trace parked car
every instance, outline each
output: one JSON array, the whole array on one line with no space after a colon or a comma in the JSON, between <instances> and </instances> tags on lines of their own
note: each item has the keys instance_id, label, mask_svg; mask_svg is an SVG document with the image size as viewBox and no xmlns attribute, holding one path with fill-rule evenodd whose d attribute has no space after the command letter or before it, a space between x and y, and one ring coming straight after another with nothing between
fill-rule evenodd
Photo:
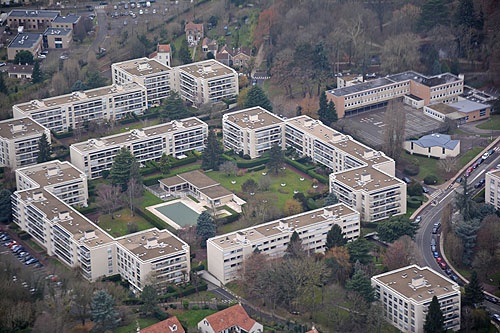
<instances>
[{"instance_id":1,"label":"parked car","mask_svg":"<svg viewBox=\"0 0 500 333\"><path fill-rule=\"evenodd\" d=\"M450 277L453 281L458 282L458 280L459 280L457 275L453 274L451 274Z\"/></svg>"},{"instance_id":2,"label":"parked car","mask_svg":"<svg viewBox=\"0 0 500 333\"><path fill-rule=\"evenodd\" d=\"M438 232L438 228L437 227L433 227L432 230L432 234L437 234Z\"/></svg>"},{"instance_id":3,"label":"parked car","mask_svg":"<svg viewBox=\"0 0 500 333\"><path fill-rule=\"evenodd\" d=\"M441 263L442 262L442 258L441 257L437 257L436 259L437 263Z\"/></svg>"},{"instance_id":4,"label":"parked car","mask_svg":"<svg viewBox=\"0 0 500 333\"><path fill-rule=\"evenodd\" d=\"M435 238L431 238L431 246L436 246L436 242Z\"/></svg>"},{"instance_id":5,"label":"parked car","mask_svg":"<svg viewBox=\"0 0 500 333\"><path fill-rule=\"evenodd\" d=\"M487 152L482 155L482 159L485 160L489 157L490 154Z\"/></svg>"},{"instance_id":6,"label":"parked car","mask_svg":"<svg viewBox=\"0 0 500 333\"><path fill-rule=\"evenodd\" d=\"M414 221L416 223L420 223L422 221L422 217L421 216L417 216Z\"/></svg>"},{"instance_id":7,"label":"parked car","mask_svg":"<svg viewBox=\"0 0 500 333\"><path fill-rule=\"evenodd\" d=\"M441 222L439 221L434 223L434 227L438 228L438 230L441 226Z\"/></svg>"},{"instance_id":8,"label":"parked car","mask_svg":"<svg viewBox=\"0 0 500 333\"><path fill-rule=\"evenodd\" d=\"M474 188L477 188L475 189L479 188L484 185L485 181L485 179L481 179L479 182L474 185Z\"/></svg>"},{"instance_id":9,"label":"parked car","mask_svg":"<svg viewBox=\"0 0 500 333\"><path fill-rule=\"evenodd\" d=\"M480 164L476 161L472 166L473 169L476 169L479 165Z\"/></svg>"},{"instance_id":10,"label":"parked car","mask_svg":"<svg viewBox=\"0 0 500 333\"><path fill-rule=\"evenodd\" d=\"M423 186L422 189L424 194L425 193L429 193L429 189L428 188Z\"/></svg>"},{"instance_id":11,"label":"parked car","mask_svg":"<svg viewBox=\"0 0 500 333\"><path fill-rule=\"evenodd\" d=\"M411 183L411 179L410 179L407 177L403 177L403 181L407 183L407 184Z\"/></svg>"},{"instance_id":12,"label":"parked car","mask_svg":"<svg viewBox=\"0 0 500 333\"><path fill-rule=\"evenodd\" d=\"M462 177L458 177L456 180L456 183L461 183L463 179Z\"/></svg>"},{"instance_id":13,"label":"parked car","mask_svg":"<svg viewBox=\"0 0 500 333\"><path fill-rule=\"evenodd\" d=\"M447 275L451 275L452 274L452 270L448 267L445 271L445 272Z\"/></svg>"},{"instance_id":14,"label":"parked car","mask_svg":"<svg viewBox=\"0 0 500 333\"><path fill-rule=\"evenodd\" d=\"M431 251L434 251L432 252L436 251L437 247L436 249L436 245L432 245L431 247Z\"/></svg>"},{"instance_id":15,"label":"parked car","mask_svg":"<svg viewBox=\"0 0 500 333\"><path fill-rule=\"evenodd\" d=\"M439 257L439 253L435 251L433 251L433 254L434 258L438 258Z\"/></svg>"},{"instance_id":16,"label":"parked car","mask_svg":"<svg viewBox=\"0 0 500 333\"><path fill-rule=\"evenodd\" d=\"M444 270L448 269L447 268L447 267L446 263L442 262L439 262L439 266Z\"/></svg>"},{"instance_id":17,"label":"parked car","mask_svg":"<svg viewBox=\"0 0 500 333\"><path fill-rule=\"evenodd\" d=\"M46 59L46 55L42 54L41 54L37 56L39 57L37 58L42 59Z\"/></svg>"},{"instance_id":18,"label":"parked car","mask_svg":"<svg viewBox=\"0 0 500 333\"><path fill-rule=\"evenodd\" d=\"M492 320L493 319L499 322L500 322L500 315L495 313L496 314L492 314L491 318L492 316Z\"/></svg>"},{"instance_id":19,"label":"parked car","mask_svg":"<svg viewBox=\"0 0 500 333\"><path fill-rule=\"evenodd\" d=\"M490 302L497 304L500 302L499 299L495 298L497 297L488 296L490 295L485 295L485 299L489 301Z\"/></svg>"}]
</instances>

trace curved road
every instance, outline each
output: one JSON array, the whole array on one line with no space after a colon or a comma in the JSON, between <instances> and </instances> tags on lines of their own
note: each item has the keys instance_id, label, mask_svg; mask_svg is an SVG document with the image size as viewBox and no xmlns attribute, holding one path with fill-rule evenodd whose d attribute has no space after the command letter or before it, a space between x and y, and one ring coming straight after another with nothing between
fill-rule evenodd
<instances>
[{"instance_id":1,"label":"curved road","mask_svg":"<svg viewBox=\"0 0 500 333\"><path fill-rule=\"evenodd\" d=\"M441 220L442 211L446 204L453 202L456 193L462 191L461 184L454 183L451 188L444 190L436 199L437 205L430 204L418 214L423 218L416 236L417 247L419 248L424 266L428 266L440 273L444 273L436 261L431 251L431 238L435 238L438 251L439 253L439 235L432 235L433 224ZM485 177L485 172L497 166L500 162L500 155L497 151L470 174L468 182L469 188L474 193L479 190L473 189L473 185ZM484 304L490 313L496 313L500 314L500 305L485 301ZM463 284L463 280L458 283Z\"/></svg>"}]
</instances>

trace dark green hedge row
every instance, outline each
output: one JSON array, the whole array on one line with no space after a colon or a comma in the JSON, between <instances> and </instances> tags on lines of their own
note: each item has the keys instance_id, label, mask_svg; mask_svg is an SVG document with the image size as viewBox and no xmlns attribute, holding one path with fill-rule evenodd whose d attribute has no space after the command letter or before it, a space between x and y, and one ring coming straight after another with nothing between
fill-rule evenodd
<instances>
[{"instance_id":1,"label":"dark green hedge row","mask_svg":"<svg viewBox=\"0 0 500 333\"><path fill-rule=\"evenodd\" d=\"M324 184L329 184L329 182L328 177L324 176L318 174L312 170L310 170L306 173L310 176L316 179L320 182Z\"/></svg>"},{"instance_id":2,"label":"dark green hedge row","mask_svg":"<svg viewBox=\"0 0 500 333\"><path fill-rule=\"evenodd\" d=\"M237 163L237 167L246 169L254 167L265 164L269 161L269 157L263 157L265 158L261 158L245 161L238 161Z\"/></svg>"},{"instance_id":3,"label":"dark green hedge row","mask_svg":"<svg viewBox=\"0 0 500 333\"><path fill-rule=\"evenodd\" d=\"M98 206L90 206L86 207L75 207L77 211L84 215L89 214L96 212L99 208Z\"/></svg>"},{"instance_id":4,"label":"dark green hedge row","mask_svg":"<svg viewBox=\"0 0 500 333\"><path fill-rule=\"evenodd\" d=\"M238 213L219 219L219 223L223 225L228 224L234 222L239 219L240 215L241 214Z\"/></svg>"},{"instance_id":5,"label":"dark green hedge row","mask_svg":"<svg viewBox=\"0 0 500 333\"><path fill-rule=\"evenodd\" d=\"M206 282L202 281L201 282L197 289L193 286L187 287L186 289L177 291L172 293L168 293L159 297L160 302L164 302L170 299L175 298L183 297L194 294L197 290L200 291L206 291L208 286Z\"/></svg>"},{"instance_id":6,"label":"dark green hedge row","mask_svg":"<svg viewBox=\"0 0 500 333\"><path fill-rule=\"evenodd\" d=\"M314 166L310 166L310 167L304 165L287 157L285 157L285 162L298 170L307 174L309 170L315 169L314 168Z\"/></svg>"},{"instance_id":7,"label":"dark green hedge row","mask_svg":"<svg viewBox=\"0 0 500 333\"><path fill-rule=\"evenodd\" d=\"M205 268L204 264L200 264L200 265L193 268L192 269L191 271L196 272L204 270Z\"/></svg>"},{"instance_id":8,"label":"dark green hedge row","mask_svg":"<svg viewBox=\"0 0 500 333\"><path fill-rule=\"evenodd\" d=\"M196 162L198 158L197 157L196 155L192 153L187 153L188 157L184 158L185 159L175 160L175 161L171 163L171 168L179 167L185 165Z\"/></svg>"},{"instance_id":9,"label":"dark green hedge row","mask_svg":"<svg viewBox=\"0 0 500 333\"><path fill-rule=\"evenodd\" d=\"M249 172L258 171L262 170L266 168L266 165L264 164L260 165L252 168L249 168L247 171Z\"/></svg>"},{"instance_id":10,"label":"dark green hedge row","mask_svg":"<svg viewBox=\"0 0 500 333\"><path fill-rule=\"evenodd\" d=\"M411 197L407 199L407 204L409 208L419 208L422 203L422 202L419 198L415 197Z\"/></svg>"},{"instance_id":11,"label":"dark green hedge row","mask_svg":"<svg viewBox=\"0 0 500 333\"><path fill-rule=\"evenodd\" d=\"M151 186L157 184L159 180L168 177L166 176L161 174L157 174L152 176L146 177L143 180L143 184L146 186Z\"/></svg>"},{"instance_id":12,"label":"dark green hedge row","mask_svg":"<svg viewBox=\"0 0 500 333\"><path fill-rule=\"evenodd\" d=\"M73 136L73 131L71 130L72 131L62 132L63 133L59 132L59 133L55 132L51 132L53 136L57 138L57 139L61 139L71 137Z\"/></svg>"},{"instance_id":13,"label":"dark green hedge row","mask_svg":"<svg viewBox=\"0 0 500 333\"><path fill-rule=\"evenodd\" d=\"M18 233L18 237L22 240L26 240L31 238L31 234L30 236L26 231L21 231Z\"/></svg>"},{"instance_id":14,"label":"dark green hedge row","mask_svg":"<svg viewBox=\"0 0 500 333\"><path fill-rule=\"evenodd\" d=\"M140 209L135 209L135 212L146 220L150 223L155 227L156 227L160 230L162 230L166 228L166 224L165 222L161 220L153 214L148 211Z\"/></svg>"}]
</instances>

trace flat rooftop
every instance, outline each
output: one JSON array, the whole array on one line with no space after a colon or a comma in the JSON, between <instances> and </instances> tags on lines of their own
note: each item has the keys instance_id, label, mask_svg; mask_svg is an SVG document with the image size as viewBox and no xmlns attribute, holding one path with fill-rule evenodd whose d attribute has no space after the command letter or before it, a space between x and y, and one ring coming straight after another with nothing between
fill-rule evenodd
<instances>
[{"instance_id":1,"label":"flat rooftop","mask_svg":"<svg viewBox=\"0 0 500 333\"><path fill-rule=\"evenodd\" d=\"M65 36L70 34L72 31L72 29L60 28L52 28L50 27L45 30L44 35L49 36L49 35L53 35L56 36L61 35Z\"/></svg>"},{"instance_id":2,"label":"flat rooftop","mask_svg":"<svg viewBox=\"0 0 500 333\"><path fill-rule=\"evenodd\" d=\"M181 178L190 183L199 189L202 189L220 184L214 180L198 170L193 170L195 171L192 171L176 175L180 178Z\"/></svg>"},{"instance_id":3,"label":"flat rooftop","mask_svg":"<svg viewBox=\"0 0 500 333\"><path fill-rule=\"evenodd\" d=\"M135 90L143 89L141 86L135 83L130 83L125 85L112 85L84 91L77 91L69 94L52 97L41 100L32 100L32 101L15 105L18 108L25 112L30 112L51 107L55 107L71 103L78 103L87 100L113 94L127 93L127 92Z\"/></svg>"},{"instance_id":4,"label":"flat rooftop","mask_svg":"<svg viewBox=\"0 0 500 333\"><path fill-rule=\"evenodd\" d=\"M58 16L51 22L56 23L70 23L74 24L77 23L80 18L80 16L71 14L70 15L62 16Z\"/></svg>"},{"instance_id":5,"label":"flat rooftop","mask_svg":"<svg viewBox=\"0 0 500 333\"><path fill-rule=\"evenodd\" d=\"M266 110L261 107L254 107L239 111L228 113L223 116L223 119L231 122L237 126L241 128L254 129L258 129L264 127L271 126L283 123L285 121L276 115Z\"/></svg>"},{"instance_id":6,"label":"flat rooftop","mask_svg":"<svg viewBox=\"0 0 500 333\"><path fill-rule=\"evenodd\" d=\"M44 134L45 128L30 118L24 117L25 118L12 119L8 119L0 122L0 137L7 139L19 139L35 135L39 135Z\"/></svg>"},{"instance_id":7,"label":"flat rooftop","mask_svg":"<svg viewBox=\"0 0 500 333\"><path fill-rule=\"evenodd\" d=\"M38 33L22 32L24 33L18 33L17 35L8 46L8 48L33 48L36 44L42 40L42 34Z\"/></svg>"},{"instance_id":8,"label":"flat rooftop","mask_svg":"<svg viewBox=\"0 0 500 333\"><path fill-rule=\"evenodd\" d=\"M449 114L457 112L457 110L449 105L448 104L440 103L435 103L437 104L432 104L427 106L427 108L429 108L433 110L442 114Z\"/></svg>"},{"instance_id":9,"label":"flat rooftop","mask_svg":"<svg viewBox=\"0 0 500 333\"><path fill-rule=\"evenodd\" d=\"M214 185L216 186L211 186L200 190L200 192L204 194L208 197L214 200L220 198L232 195L234 194L232 192L221 185Z\"/></svg>"},{"instance_id":10,"label":"flat rooftop","mask_svg":"<svg viewBox=\"0 0 500 333\"><path fill-rule=\"evenodd\" d=\"M62 162L57 160L26 167L16 170L28 177L35 182L41 187L57 185L63 183L75 180L80 180L85 179L85 174L79 170L70 163L66 161Z\"/></svg>"},{"instance_id":11,"label":"flat rooftop","mask_svg":"<svg viewBox=\"0 0 500 333\"><path fill-rule=\"evenodd\" d=\"M235 72L232 68L228 67L217 61L212 59L191 64L189 64L177 67L178 69L183 71L190 75L198 78L207 79L215 78L221 76L235 74Z\"/></svg>"},{"instance_id":12,"label":"flat rooftop","mask_svg":"<svg viewBox=\"0 0 500 333\"><path fill-rule=\"evenodd\" d=\"M493 176L498 177L500 177L500 169L496 170L488 172L490 174Z\"/></svg>"},{"instance_id":13,"label":"flat rooftop","mask_svg":"<svg viewBox=\"0 0 500 333\"><path fill-rule=\"evenodd\" d=\"M12 10L9 14L8 18L17 18L21 17L26 18L56 18L60 13L59 11L37 10Z\"/></svg>"},{"instance_id":14,"label":"flat rooftop","mask_svg":"<svg viewBox=\"0 0 500 333\"><path fill-rule=\"evenodd\" d=\"M426 302L431 300L434 296L438 297L453 292L459 292L459 288L458 284L452 281L428 267L421 268L416 265L412 265L407 267L372 277L375 280L385 284L386 288L391 289L417 302Z\"/></svg>"},{"instance_id":15,"label":"flat rooftop","mask_svg":"<svg viewBox=\"0 0 500 333\"><path fill-rule=\"evenodd\" d=\"M131 143L135 141L146 140L153 137L170 132L178 132L188 130L188 129L204 125L205 123L195 117L180 120L176 120L166 123L140 129L133 129L128 132L105 137L92 139L71 145L73 148L78 150L83 153L90 152L99 151L103 149L106 149L114 145L118 145L126 143Z\"/></svg>"},{"instance_id":16,"label":"flat rooftop","mask_svg":"<svg viewBox=\"0 0 500 333\"><path fill-rule=\"evenodd\" d=\"M132 75L137 76L144 76L166 72L170 71L171 68L161 63L154 59L150 59L146 57L142 57L144 58L140 58L122 62L113 64L115 66L127 72Z\"/></svg>"},{"instance_id":17,"label":"flat rooftop","mask_svg":"<svg viewBox=\"0 0 500 333\"><path fill-rule=\"evenodd\" d=\"M363 190L367 192L370 192L384 189L390 186L400 185L405 183L397 178L389 175L372 167L362 167L343 171L336 173L334 176L337 181L354 190Z\"/></svg>"},{"instance_id":18,"label":"flat rooftop","mask_svg":"<svg viewBox=\"0 0 500 333\"><path fill-rule=\"evenodd\" d=\"M304 115L286 120L286 124L297 128L315 137L324 143L343 151L360 161L371 165L389 161L390 159L380 152L364 145L344 134L335 130L328 126L324 125L321 121L313 119Z\"/></svg>"},{"instance_id":19,"label":"flat rooftop","mask_svg":"<svg viewBox=\"0 0 500 333\"><path fill-rule=\"evenodd\" d=\"M178 252L184 250L182 246L189 246L166 230L159 230L155 228L142 232L136 233L118 238L116 241L133 253L138 256L139 259L146 261Z\"/></svg>"},{"instance_id":20,"label":"flat rooftop","mask_svg":"<svg viewBox=\"0 0 500 333\"><path fill-rule=\"evenodd\" d=\"M282 233L286 231L291 232L296 229L324 222L333 216L340 219L346 216L357 213L353 210L341 202L335 205L321 208L285 218L236 231L222 235L216 236L208 240L210 242L222 248L229 248L235 246L240 246L244 243L240 239L244 239L252 244L256 244L264 238Z\"/></svg>"},{"instance_id":21,"label":"flat rooftop","mask_svg":"<svg viewBox=\"0 0 500 333\"><path fill-rule=\"evenodd\" d=\"M486 104L481 103L465 99L467 100L463 100L453 103L449 104L449 106L457 111L461 112L466 113L472 112L488 108L490 106Z\"/></svg>"},{"instance_id":22,"label":"flat rooftop","mask_svg":"<svg viewBox=\"0 0 500 333\"><path fill-rule=\"evenodd\" d=\"M389 85L395 83L387 78L378 78L373 80L372 80L346 87L329 90L328 92L335 96L343 96L361 92L364 91L378 88L384 86Z\"/></svg>"},{"instance_id":23,"label":"flat rooftop","mask_svg":"<svg viewBox=\"0 0 500 333\"><path fill-rule=\"evenodd\" d=\"M82 215L81 215L74 209L66 204L46 190L37 188L19 192L18 193L24 201L28 202L46 215L49 220L55 222L73 235L74 239L83 243L89 247L93 247L108 243L113 240L109 235ZM85 240L85 232L90 230L95 231L95 235L91 238ZM44 199L38 200L31 200L34 193L42 193Z\"/></svg>"}]
</instances>

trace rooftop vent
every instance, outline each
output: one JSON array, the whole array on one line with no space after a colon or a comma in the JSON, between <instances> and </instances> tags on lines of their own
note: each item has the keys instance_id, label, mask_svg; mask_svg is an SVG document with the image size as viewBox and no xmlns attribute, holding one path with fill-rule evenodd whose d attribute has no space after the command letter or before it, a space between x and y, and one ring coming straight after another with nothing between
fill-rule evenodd
<instances>
[{"instance_id":1,"label":"rooftop vent","mask_svg":"<svg viewBox=\"0 0 500 333\"><path fill-rule=\"evenodd\" d=\"M86 230L84 234L85 239L88 240L96 237L95 230L91 229L90 230Z\"/></svg>"}]
</instances>

